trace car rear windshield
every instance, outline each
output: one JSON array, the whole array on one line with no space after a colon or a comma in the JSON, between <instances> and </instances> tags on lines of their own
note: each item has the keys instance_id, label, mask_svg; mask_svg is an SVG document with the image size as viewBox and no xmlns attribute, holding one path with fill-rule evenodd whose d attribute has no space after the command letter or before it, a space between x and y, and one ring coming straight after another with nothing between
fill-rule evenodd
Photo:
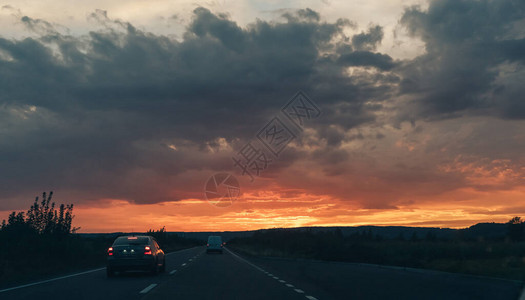
<instances>
[{"instance_id":1,"label":"car rear windshield","mask_svg":"<svg viewBox=\"0 0 525 300\"><path fill-rule=\"evenodd\" d=\"M219 236L210 236L208 239L208 243L221 243L222 241L221 237Z\"/></svg>"},{"instance_id":2,"label":"car rear windshield","mask_svg":"<svg viewBox=\"0 0 525 300\"><path fill-rule=\"evenodd\" d=\"M149 244L149 239L146 237L121 237L117 238L113 244L113 245L117 246L122 245L145 245Z\"/></svg>"}]
</instances>

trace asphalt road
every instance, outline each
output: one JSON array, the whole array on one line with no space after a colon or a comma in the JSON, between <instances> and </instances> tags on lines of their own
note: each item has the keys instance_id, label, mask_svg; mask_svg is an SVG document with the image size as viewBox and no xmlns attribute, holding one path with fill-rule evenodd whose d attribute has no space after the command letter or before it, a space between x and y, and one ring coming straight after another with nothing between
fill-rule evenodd
<instances>
[{"instance_id":1,"label":"asphalt road","mask_svg":"<svg viewBox=\"0 0 525 300\"><path fill-rule=\"evenodd\" d=\"M244 257L228 251L223 254L205 254L205 247L197 247L168 254L166 261L167 265L166 273L155 276L141 273L133 273L121 275L114 278L106 278L105 269L97 269L54 280L8 290L0 290L0 299L124 299L128 300L139 299L293 299L408 299L518 299L522 288L522 283L518 282L438 272L355 264Z\"/></svg>"}]
</instances>

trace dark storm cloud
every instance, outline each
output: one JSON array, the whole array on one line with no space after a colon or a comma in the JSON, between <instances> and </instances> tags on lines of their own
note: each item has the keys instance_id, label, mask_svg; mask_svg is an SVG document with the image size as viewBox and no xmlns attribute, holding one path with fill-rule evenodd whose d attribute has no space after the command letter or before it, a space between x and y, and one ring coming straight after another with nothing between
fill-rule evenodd
<instances>
[{"instance_id":1,"label":"dark storm cloud","mask_svg":"<svg viewBox=\"0 0 525 300\"><path fill-rule=\"evenodd\" d=\"M392 69L395 65L393 59L389 56L384 54L368 52L369 51L355 51L350 53L342 55L338 60L342 65L351 66L372 66L382 70L388 70Z\"/></svg>"},{"instance_id":2,"label":"dark storm cloud","mask_svg":"<svg viewBox=\"0 0 525 300\"><path fill-rule=\"evenodd\" d=\"M304 188L314 193L327 193L325 186L333 186L332 194L342 199L348 195L347 176L355 177L354 189L374 189L374 206L388 207L392 204L385 198L398 199L417 180L432 182L431 192L457 188L464 181L452 176L444 176L432 168L397 170L380 165L383 159L371 158L369 165L359 168L365 154L343 149L343 141L385 142L391 138L375 132L365 135L348 131L366 124L379 129L395 113L414 124L421 117L428 120L471 114L521 119L525 117L524 96L524 3L516 1L431 1L428 12L414 6L405 11L400 22L413 35L425 43L426 53L413 59L401 61L376 51L385 33L379 25L350 37L345 36L343 29L356 26L349 20L323 22L317 12L307 9L284 14L281 22L256 21L243 28L223 14L215 14L204 8L197 8L181 40L146 32L124 21L111 19L106 11L98 10L88 18L103 28L80 37L60 33L57 25L27 17L20 17L23 25L40 37L18 40L0 38L0 187L5 199L28 199L44 190L52 189L65 191L82 199L116 198L145 203L202 197L202 184L213 171L234 171L230 156L255 135L279 110L297 90L305 90L322 109L322 117L308 124L315 129L299 138L263 176L274 179L290 170L303 176L305 171L292 169L308 161L326 174L317 189L292 175L278 183L285 188ZM411 106L395 107L398 99L412 99ZM25 208L3 201L0 207ZM382 184L374 186L368 178L379 178ZM384 194L396 190L388 198Z\"/></svg>"},{"instance_id":3,"label":"dark storm cloud","mask_svg":"<svg viewBox=\"0 0 525 300\"><path fill-rule=\"evenodd\" d=\"M294 13L284 13L282 16L290 21L292 21L296 22L301 19L318 22L319 20L320 22L320 14L314 11L309 8L305 8L307 9L302 9L298 10Z\"/></svg>"},{"instance_id":4,"label":"dark storm cloud","mask_svg":"<svg viewBox=\"0 0 525 300\"><path fill-rule=\"evenodd\" d=\"M55 33L57 31L56 30L52 24L43 20L35 19L33 19L27 16L21 17L21 21L29 30L34 31L38 33L45 34Z\"/></svg>"},{"instance_id":5,"label":"dark storm cloud","mask_svg":"<svg viewBox=\"0 0 525 300\"><path fill-rule=\"evenodd\" d=\"M187 179L185 173L212 170L232 170L230 152L220 149L225 142L237 147L254 135L299 88L314 95L327 120L317 126L331 126L331 122L341 121L343 129L374 120L374 109L360 104L390 89L387 80L365 84L344 74L346 64L386 69L391 68L392 60L388 56L361 50L340 64L336 49L345 43L352 48L342 30L352 24L344 19L333 23L321 22L318 13L308 9L285 15L285 22L256 21L243 29L225 15L212 13L205 8L198 8L181 41L139 30L130 23L109 18L107 12L98 9L88 18L105 28L80 37L59 33L53 24L25 16L21 18L23 25L41 37L16 40L0 38L0 111L2 115L0 137L0 187L7 199L18 199L23 192L31 195L50 188L65 190L86 199L109 198L123 198L141 203L180 199L200 196L203 178ZM287 166L304 154L290 150L281 166ZM337 137L329 137L330 145L337 145ZM366 44L366 38L358 37L360 45ZM375 36L370 43L375 44L381 39ZM331 55L320 55L321 51L335 53Z\"/></svg>"},{"instance_id":6,"label":"dark storm cloud","mask_svg":"<svg viewBox=\"0 0 525 300\"><path fill-rule=\"evenodd\" d=\"M352 44L356 49L361 50L375 50L378 43L382 41L384 35L383 30L381 26L375 25L377 26L370 27L367 33L362 32L362 33L354 35L352 38Z\"/></svg>"},{"instance_id":7,"label":"dark storm cloud","mask_svg":"<svg viewBox=\"0 0 525 300\"><path fill-rule=\"evenodd\" d=\"M525 58L525 30L523 25L525 17L525 2L509 0L497 1L484 0L476 1L437 0L431 1L427 12L417 7L407 9L401 19L401 23L407 28L412 35L422 39L426 46L426 54L407 63L403 71L404 78L401 87L403 93L416 94L421 101L420 105L426 116L446 116L461 112L469 112L498 115L508 118L525 118L525 107L523 103L524 86L518 83L524 81L523 65Z\"/></svg>"}]
</instances>

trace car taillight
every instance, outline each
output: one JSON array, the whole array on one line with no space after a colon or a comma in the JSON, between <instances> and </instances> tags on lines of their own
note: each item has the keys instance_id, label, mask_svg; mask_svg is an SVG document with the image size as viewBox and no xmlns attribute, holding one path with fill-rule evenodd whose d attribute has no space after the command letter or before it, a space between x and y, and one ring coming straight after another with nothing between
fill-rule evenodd
<instances>
[{"instance_id":1,"label":"car taillight","mask_svg":"<svg viewBox=\"0 0 525 300\"><path fill-rule=\"evenodd\" d=\"M207 244L207 247L209 247L209 244Z\"/></svg>"},{"instance_id":2,"label":"car taillight","mask_svg":"<svg viewBox=\"0 0 525 300\"><path fill-rule=\"evenodd\" d=\"M152 255L152 252L150 247L149 246L145 246L145 250L144 255Z\"/></svg>"},{"instance_id":3,"label":"car taillight","mask_svg":"<svg viewBox=\"0 0 525 300\"><path fill-rule=\"evenodd\" d=\"M113 255L113 248L111 247L109 248L108 249L108 255L111 256Z\"/></svg>"}]
</instances>

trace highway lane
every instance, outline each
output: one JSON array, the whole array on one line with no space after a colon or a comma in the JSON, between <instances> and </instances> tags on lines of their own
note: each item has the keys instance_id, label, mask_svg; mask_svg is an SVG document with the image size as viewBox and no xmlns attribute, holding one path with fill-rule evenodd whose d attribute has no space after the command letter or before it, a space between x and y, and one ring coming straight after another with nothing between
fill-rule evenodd
<instances>
[{"instance_id":1,"label":"highway lane","mask_svg":"<svg viewBox=\"0 0 525 300\"><path fill-rule=\"evenodd\" d=\"M202 255L172 276L172 279L161 284L145 296L142 300L171 299L193 300L220 299L235 299L266 300L270 299L311 300L317 299L315 296L280 278L276 274L272 274L225 250L223 254L210 253Z\"/></svg>"},{"instance_id":2,"label":"highway lane","mask_svg":"<svg viewBox=\"0 0 525 300\"><path fill-rule=\"evenodd\" d=\"M4 300L15 299L51 299L55 300L64 299L73 299L78 300L87 299L139 299L144 295L139 293L152 284L158 284L168 280L170 276L168 270L172 270L176 269L183 263L194 257L203 253L204 247L196 247L171 253L166 256L166 273L153 276L146 273L131 273L113 278L107 278L105 268L96 271L52 281L2 292L0 290L0 299Z\"/></svg>"},{"instance_id":3,"label":"highway lane","mask_svg":"<svg viewBox=\"0 0 525 300\"><path fill-rule=\"evenodd\" d=\"M163 299L304 299L310 300L333 299L383 299L387 298L404 299L518 299L523 283L514 281L493 279L440 272L379 266L374 265L251 257L246 257L226 250L224 254L205 254L205 247L197 247L170 254L167 258L166 273L156 276L145 274L133 274L111 278L106 278L104 269L76 276L4 292L0 292L0 299L140 299L144 300Z\"/></svg>"},{"instance_id":4,"label":"highway lane","mask_svg":"<svg viewBox=\"0 0 525 300\"><path fill-rule=\"evenodd\" d=\"M228 250L224 255L203 255L171 279L158 286L145 296L145 300L162 299L330 299L448 299L518 299L523 286L523 282L416 269L362 264L251 257L244 257Z\"/></svg>"}]
</instances>

